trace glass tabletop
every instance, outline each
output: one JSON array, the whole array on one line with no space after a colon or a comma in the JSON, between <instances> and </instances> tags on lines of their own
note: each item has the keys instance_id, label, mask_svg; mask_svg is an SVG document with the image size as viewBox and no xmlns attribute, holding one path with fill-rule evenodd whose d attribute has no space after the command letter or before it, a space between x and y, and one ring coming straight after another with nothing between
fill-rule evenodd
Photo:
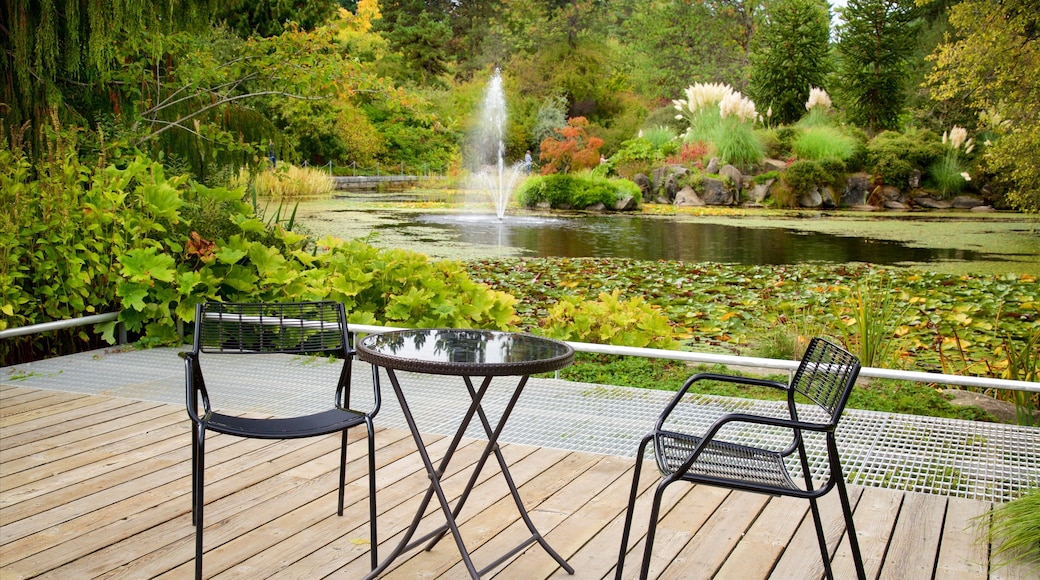
<instances>
[{"instance_id":1,"label":"glass tabletop","mask_svg":"<svg viewBox=\"0 0 1040 580\"><path fill-rule=\"evenodd\" d=\"M569 365L573 361L574 351L570 346L560 341L527 334L485 330L447 329L411 329L370 335L359 341L357 345L358 358L385 368L426 373L477 376L525 375L554 371Z\"/></svg>"}]
</instances>

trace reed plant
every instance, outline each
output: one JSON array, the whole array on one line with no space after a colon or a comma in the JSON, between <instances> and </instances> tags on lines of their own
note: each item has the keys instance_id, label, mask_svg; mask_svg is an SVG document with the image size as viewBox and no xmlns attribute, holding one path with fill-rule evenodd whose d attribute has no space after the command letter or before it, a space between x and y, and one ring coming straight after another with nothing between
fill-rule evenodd
<instances>
[{"instance_id":1,"label":"reed plant","mask_svg":"<svg viewBox=\"0 0 1040 580\"><path fill-rule=\"evenodd\" d=\"M903 303L898 291L882 273L876 277L869 277L860 282L855 288L851 288L845 305L846 310L840 320L839 329L843 335L843 341L847 349L858 356L864 367L875 367L896 368L899 364L898 355L902 349L902 342L897 333L905 318L908 306Z\"/></svg>"},{"instance_id":2,"label":"reed plant","mask_svg":"<svg viewBox=\"0 0 1040 580\"><path fill-rule=\"evenodd\" d=\"M955 125L952 129L942 135L942 142L945 149L944 155L929 167L929 175L937 190L945 197L951 197L961 192L970 180L970 174L966 171L961 159L962 152L965 156L971 153L974 147L972 139L968 138L966 130Z\"/></svg>"},{"instance_id":3,"label":"reed plant","mask_svg":"<svg viewBox=\"0 0 1040 580\"><path fill-rule=\"evenodd\" d=\"M259 196L285 200L326 195L334 189L334 183L330 175L325 171L308 167L298 167L291 164L284 163L276 168L272 168L253 175L252 184L255 191Z\"/></svg>"},{"instance_id":4,"label":"reed plant","mask_svg":"<svg viewBox=\"0 0 1040 580\"><path fill-rule=\"evenodd\" d=\"M798 158L811 160L836 159L846 161L854 156L857 150L857 142L855 138L846 134L839 129L828 125L814 125L797 134L792 143L792 151Z\"/></svg>"}]
</instances>

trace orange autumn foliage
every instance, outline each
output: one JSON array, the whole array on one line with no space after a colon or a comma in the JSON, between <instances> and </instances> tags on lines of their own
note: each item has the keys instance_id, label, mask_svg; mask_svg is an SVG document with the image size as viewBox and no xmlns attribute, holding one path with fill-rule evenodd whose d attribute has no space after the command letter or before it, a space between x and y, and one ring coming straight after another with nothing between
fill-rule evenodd
<instances>
[{"instance_id":1,"label":"orange autumn foliage","mask_svg":"<svg viewBox=\"0 0 1040 580\"><path fill-rule=\"evenodd\" d=\"M563 173L594 167L600 162L600 149L604 143L602 139L587 135L588 120L584 117L575 117L568 120L568 125L556 131L556 136L544 139L540 146L540 159L542 163L541 174Z\"/></svg>"}]
</instances>

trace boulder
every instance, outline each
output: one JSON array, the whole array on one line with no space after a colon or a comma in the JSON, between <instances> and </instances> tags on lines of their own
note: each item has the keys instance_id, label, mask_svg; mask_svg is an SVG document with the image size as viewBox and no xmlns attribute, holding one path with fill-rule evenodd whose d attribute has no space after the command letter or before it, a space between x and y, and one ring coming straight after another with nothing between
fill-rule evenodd
<instances>
[{"instance_id":1,"label":"boulder","mask_svg":"<svg viewBox=\"0 0 1040 580\"><path fill-rule=\"evenodd\" d=\"M893 199L886 199L883 203L883 208L890 210L906 210L907 206L901 202L897 200Z\"/></svg>"},{"instance_id":2,"label":"boulder","mask_svg":"<svg viewBox=\"0 0 1040 580\"><path fill-rule=\"evenodd\" d=\"M710 174L717 174L719 170L720 160L718 157L712 157L705 169L705 173Z\"/></svg>"},{"instance_id":3,"label":"boulder","mask_svg":"<svg viewBox=\"0 0 1040 580\"><path fill-rule=\"evenodd\" d=\"M649 177L642 173L638 173L633 177L633 181L641 190L643 199L648 200L653 199L652 191L653 193L652 183Z\"/></svg>"},{"instance_id":4,"label":"boulder","mask_svg":"<svg viewBox=\"0 0 1040 580\"><path fill-rule=\"evenodd\" d=\"M918 169L915 168L911 173L908 179L908 184L911 189L919 189L922 176L922 172Z\"/></svg>"},{"instance_id":5,"label":"boulder","mask_svg":"<svg viewBox=\"0 0 1040 580\"><path fill-rule=\"evenodd\" d=\"M701 181L704 187L704 192L701 197L705 204L710 205L730 205L734 203L735 199L733 191L727 189L724 182L719 179L709 178L705 178Z\"/></svg>"},{"instance_id":6,"label":"boulder","mask_svg":"<svg viewBox=\"0 0 1040 580\"><path fill-rule=\"evenodd\" d=\"M971 209L975 207L984 205L984 202L979 198L972 196L963 195L961 196L957 196L952 202L953 208L960 209Z\"/></svg>"},{"instance_id":7,"label":"boulder","mask_svg":"<svg viewBox=\"0 0 1040 580\"><path fill-rule=\"evenodd\" d=\"M829 187L824 187L820 188L820 194L822 201L823 207L829 208L833 208L837 206L837 204L833 190Z\"/></svg>"},{"instance_id":8,"label":"boulder","mask_svg":"<svg viewBox=\"0 0 1040 580\"><path fill-rule=\"evenodd\" d=\"M782 171L787 168L787 163L781 160L768 158L762 161L763 172L778 171Z\"/></svg>"},{"instance_id":9,"label":"boulder","mask_svg":"<svg viewBox=\"0 0 1040 580\"><path fill-rule=\"evenodd\" d=\"M615 203L614 208L615 211L630 211L636 209L638 206L634 197L629 195L630 196L625 196L620 199Z\"/></svg>"},{"instance_id":10,"label":"boulder","mask_svg":"<svg viewBox=\"0 0 1040 580\"><path fill-rule=\"evenodd\" d=\"M870 174L864 173L855 173L848 177L846 187L842 193L840 204L847 206L855 206L864 204L869 194L873 188L872 181Z\"/></svg>"},{"instance_id":11,"label":"boulder","mask_svg":"<svg viewBox=\"0 0 1040 580\"><path fill-rule=\"evenodd\" d=\"M760 203L764 201L766 197L768 197L770 188L776 180L774 179L769 179L764 183L758 184L754 184L750 190L749 197L751 202L756 203Z\"/></svg>"},{"instance_id":12,"label":"boulder","mask_svg":"<svg viewBox=\"0 0 1040 580\"><path fill-rule=\"evenodd\" d=\"M671 203L678 190L678 177L686 174L688 171L685 167L672 165L654 168L651 175L652 185L652 195L646 197L655 199L660 203Z\"/></svg>"},{"instance_id":13,"label":"boulder","mask_svg":"<svg viewBox=\"0 0 1040 580\"><path fill-rule=\"evenodd\" d=\"M660 195L669 201L674 200L676 195L680 189L677 174L672 174L668 175L664 182L663 191L661 191Z\"/></svg>"},{"instance_id":14,"label":"boulder","mask_svg":"<svg viewBox=\"0 0 1040 580\"><path fill-rule=\"evenodd\" d=\"M799 198L799 204L801 207L812 208L817 208L823 206L823 199L818 189L815 188L808 193L802 194Z\"/></svg>"},{"instance_id":15,"label":"boulder","mask_svg":"<svg viewBox=\"0 0 1040 580\"><path fill-rule=\"evenodd\" d=\"M725 178L729 178L732 182L735 189L738 195L743 189L743 177L739 169L732 165L728 164L719 169L719 175Z\"/></svg>"},{"instance_id":16,"label":"boulder","mask_svg":"<svg viewBox=\"0 0 1040 580\"><path fill-rule=\"evenodd\" d=\"M937 200L929 196L918 196L913 199L913 203L918 206L929 209L948 209L952 207L952 203L946 200Z\"/></svg>"},{"instance_id":17,"label":"boulder","mask_svg":"<svg viewBox=\"0 0 1040 580\"><path fill-rule=\"evenodd\" d=\"M603 212L606 210L606 206L601 201L586 207L585 210L588 211L599 212Z\"/></svg>"},{"instance_id":18,"label":"boulder","mask_svg":"<svg viewBox=\"0 0 1040 580\"><path fill-rule=\"evenodd\" d=\"M992 206L984 205L979 206L975 206L970 209L971 212L984 213L993 212L996 210Z\"/></svg>"},{"instance_id":19,"label":"boulder","mask_svg":"<svg viewBox=\"0 0 1040 580\"><path fill-rule=\"evenodd\" d=\"M703 206L707 204L697 195L691 186L686 186L677 193L675 200L675 206Z\"/></svg>"}]
</instances>

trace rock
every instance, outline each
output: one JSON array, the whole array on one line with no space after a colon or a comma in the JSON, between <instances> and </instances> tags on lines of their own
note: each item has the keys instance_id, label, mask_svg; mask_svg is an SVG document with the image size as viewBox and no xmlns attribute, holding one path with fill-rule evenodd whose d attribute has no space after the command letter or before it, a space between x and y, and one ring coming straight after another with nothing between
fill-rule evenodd
<instances>
[{"instance_id":1,"label":"rock","mask_svg":"<svg viewBox=\"0 0 1040 580\"><path fill-rule=\"evenodd\" d=\"M641 189L643 200L649 200L653 198L653 192L652 183L649 177L642 173L638 173L633 178L633 182Z\"/></svg>"},{"instance_id":2,"label":"rock","mask_svg":"<svg viewBox=\"0 0 1040 580\"><path fill-rule=\"evenodd\" d=\"M717 174L719 169L720 159L717 157L713 157L709 162L705 169L705 173L710 174Z\"/></svg>"},{"instance_id":3,"label":"rock","mask_svg":"<svg viewBox=\"0 0 1040 580\"><path fill-rule=\"evenodd\" d=\"M730 205L734 203L735 197L732 191L727 189L723 181L719 179L709 178L704 178L702 182L704 186L704 193L701 197L705 204L710 205Z\"/></svg>"},{"instance_id":4,"label":"rock","mask_svg":"<svg viewBox=\"0 0 1040 580\"><path fill-rule=\"evenodd\" d=\"M881 209L876 206L867 204L856 204L856 205L849 206L848 210L849 209L855 211L859 211L868 212L877 211Z\"/></svg>"},{"instance_id":5,"label":"rock","mask_svg":"<svg viewBox=\"0 0 1040 580\"><path fill-rule=\"evenodd\" d=\"M897 187L889 185L885 185L880 188L879 193L882 200L898 201L902 197L901 191Z\"/></svg>"},{"instance_id":6,"label":"rock","mask_svg":"<svg viewBox=\"0 0 1040 580\"><path fill-rule=\"evenodd\" d=\"M886 199L883 203L883 208L891 210L906 210L908 207L901 202L897 200L891 199Z\"/></svg>"},{"instance_id":7,"label":"rock","mask_svg":"<svg viewBox=\"0 0 1040 580\"><path fill-rule=\"evenodd\" d=\"M818 189L815 189L799 197L799 204L801 207L812 208L816 208L821 207L823 203L823 199Z\"/></svg>"},{"instance_id":8,"label":"rock","mask_svg":"<svg viewBox=\"0 0 1040 580\"><path fill-rule=\"evenodd\" d=\"M956 197L952 202L953 209L971 209L975 207L984 205L983 201L977 197L964 195Z\"/></svg>"},{"instance_id":9,"label":"rock","mask_svg":"<svg viewBox=\"0 0 1040 580\"><path fill-rule=\"evenodd\" d=\"M735 189L738 194L743 190L743 177L739 169L734 166L728 164L719 169L719 175L725 178L729 178L732 182Z\"/></svg>"},{"instance_id":10,"label":"rock","mask_svg":"<svg viewBox=\"0 0 1040 580\"><path fill-rule=\"evenodd\" d=\"M830 187L822 187L819 192L821 197L823 207L829 208L833 208L837 206L837 205L833 191Z\"/></svg>"},{"instance_id":11,"label":"rock","mask_svg":"<svg viewBox=\"0 0 1040 580\"><path fill-rule=\"evenodd\" d=\"M703 206L707 204L697 195L691 186L686 186L677 193L675 200L675 206Z\"/></svg>"},{"instance_id":12,"label":"rock","mask_svg":"<svg viewBox=\"0 0 1040 580\"><path fill-rule=\"evenodd\" d=\"M980 206L976 206L970 209L971 212L984 213L993 212L996 210L991 206L984 205Z\"/></svg>"},{"instance_id":13,"label":"rock","mask_svg":"<svg viewBox=\"0 0 1040 580\"><path fill-rule=\"evenodd\" d=\"M913 199L913 203L918 206L930 209L948 209L952 207L952 203L945 200L937 200L929 196L920 196Z\"/></svg>"},{"instance_id":14,"label":"rock","mask_svg":"<svg viewBox=\"0 0 1040 580\"><path fill-rule=\"evenodd\" d=\"M949 401L951 405L959 407L976 407L990 414L999 422L1013 424L1017 423L1017 416L1014 404L996 399L983 394L959 389L946 389L941 392ZM1034 411L1034 417L1040 417L1040 411Z\"/></svg>"},{"instance_id":15,"label":"rock","mask_svg":"<svg viewBox=\"0 0 1040 580\"><path fill-rule=\"evenodd\" d=\"M775 181L775 179L769 179L764 183L756 184L751 188L749 197L751 202L760 203L769 195L769 190Z\"/></svg>"},{"instance_id":16,"label":"rock","mask_svg":"<svg viewBox=\"0 0 1040 580\"><path fill-rule=\"evenodd\" d=\"M605 211L606 207L602 202L598 202L585 208L586 211L603 212Z\"/></svg>"},{"instance_id":17,"label":"rock","mask_svg":"<svg viewBox=\"0 0 1040 580\"><path fill-rule=\"evenodd\" d=\"M858 173L848 176L846 188L842 193L840 205L851 206L863 205L866 201L868 195L873 188L871 176L866 173Z\"/></svg>"},{"instance_id":18,"label":"rock","mask_svg":"<svg viewBox=\"0 0 1040 580\"><path fill-rule=\"evenodd\" d=\"M763 168L763 172L777 171L781 171L787 168L786 162L780 160L768 158L762 161Z\"/></svg>"},{"instance_id":19,"label":"rock","mask_svg":"<svg viewBox=\"0 0 1040 580\"><path fill-rule=\"evenodd\" d=\"M678 179L676 174L670 174L665 180L663 190L661 195L670 201L675 199L675 197L679 190L679 186Z\"/></svg>"},{"instance_id":20,"label":"rock","mask_svg":"<svg viewBox=\"0 0 1040 580\"><path fill-rule=\"evenodd\" d=\"M918 169L914 169L911 173L908 180L908 184L911 189L916 189L920 187L922 172Z\"/></svg>"},{"instance_id":21,"label":"rock","mask_svg":"<svg viewBox=\"0 0 1040 580\"><path fill-rule=\"evenodd\" d=\"M638 206L633 196L625 196L617 201L614 206L614 211L630 211L636 209Z\"/></svg>"}]
</instances>

